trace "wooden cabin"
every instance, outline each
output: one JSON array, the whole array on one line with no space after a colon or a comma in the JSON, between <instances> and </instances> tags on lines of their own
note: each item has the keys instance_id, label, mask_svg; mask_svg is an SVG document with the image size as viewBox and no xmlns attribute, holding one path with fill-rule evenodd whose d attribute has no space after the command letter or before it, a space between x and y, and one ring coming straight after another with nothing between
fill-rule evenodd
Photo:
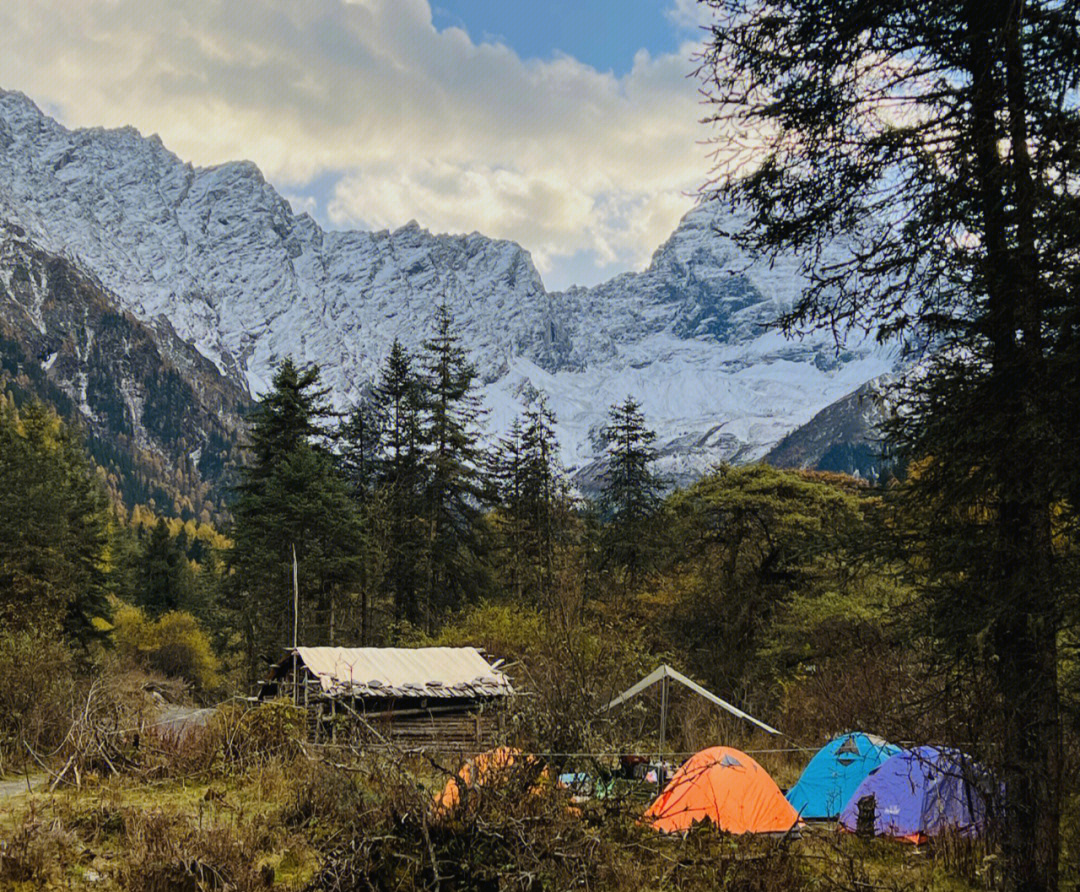
<instances>
[{"instance_id":1,"label":"wooden cabin","mask_svg":"<svg viewBox=\"0 0 1080 892\"><path fill-rule=\"evenodd\" d=\"M378 648L297 647L274 666L258 693L260 701L285 696L307 709L311 739L321 742L336 740L342 729L375 743L384 742L409 750L485 750L497 744L507 698L514 693L509 678L476 649L471 647Z\"/></svg>"}]
</instances>

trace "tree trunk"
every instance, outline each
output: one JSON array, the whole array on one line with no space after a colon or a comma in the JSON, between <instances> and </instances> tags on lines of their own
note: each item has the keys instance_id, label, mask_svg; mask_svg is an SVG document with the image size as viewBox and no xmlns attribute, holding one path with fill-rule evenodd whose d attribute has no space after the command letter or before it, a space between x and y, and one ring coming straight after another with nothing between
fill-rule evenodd
<instances>
[{"instance_id":1,"label":"tree trunk","mask_svg":"<svg viewBox=\"0 0 1080 892\"><path fill-rule=\"evenodd\" d=\"M1010 888L1023 892L1052 892L1058 885L1061 759L1061 731L1058 711L1056 634L1050 622L1031 611L1018 611L1013 623L1004 624L1000 634L998 679L1006 706L1003 761L1006 798L1003 818L1005 867Z\"/></svg>"},{"instance_id":2,"label":"tree trunk","mask_svg":"<svg viewBox=\"0 0 1080 892\"><path fill-rule=\"evenodd\" d=\"M996 546L991 561L993 671L1004 707L1000 760L1005 797L1001 826L1007 885L1018 892L1054 892L1058 885L1061 760L1061 731L1058 692L1057 620L1051 528L1052 494L1044 463L1031 455L1052 448L1044 432L1046 417L1042 404L1046 371L1042 343L1041 285L1035 263L1035 199L1028 145L1025 63L1020 31L1023 0L976 1L967 6L971 55L971 105L986 253L985 286L988 297L986 333L991 345L991 392L995 398L985 422L991 440L992 484L997 489ZM1005 93L1009 149L1004 159L1000 153L998 124L1002 85ZM1013 203L1012 226L1004 209ZM1004 85L995 73L1004 72Z\"/></svg>"},{"instance_id":3,"label":"tree trunk","mask_svg":"<svg viewBox=\"0 0 1080 892\"><path fill-rule=\"evenodd\" d=\"M367 583L365 579L361 593L360 640L361 646L369 646L369 592Z\"/></svg>"}]
</instances>

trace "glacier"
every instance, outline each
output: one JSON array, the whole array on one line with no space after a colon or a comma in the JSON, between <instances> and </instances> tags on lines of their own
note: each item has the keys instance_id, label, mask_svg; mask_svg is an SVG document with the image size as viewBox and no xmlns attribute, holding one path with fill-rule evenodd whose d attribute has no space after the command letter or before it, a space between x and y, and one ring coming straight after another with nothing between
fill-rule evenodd
<instances>
[{"instance_id":1,"label":"glacier","mask_svg":"<svg viewBox=\"0 0 1080 892\"><path fill-rule=\"evenodd\" d=\"M525 248L481 235L432 234L413 222L394 231L332 231L294 210L249 161L194 168L169 151L156 136L145 137L133 128L67 130L21 93L0 91L0 218L21 226L43 247L69 258L103 283L133 314L145 321L165 320L184 339L255 397L264 391L283 357L318 363L340 409L361 398L396 338L415 349L429 333L435 308L443 301L450 307L479 374L491 437L505 430L528 402L543 393L556 413L565 466L582 474L595 462L609 405L632 394L658 435L662 472L682 482L720 461L753 461L830 404L897 365L897 352L858 335L839 345L826 333L790 340L765 325L796 300L804 285L799 257L768 264L751 260L719 231L733 224L716 205L700 204L687 214L644 271L623 274L597 286L549 293Z\"/></svg>"}]
</instances>

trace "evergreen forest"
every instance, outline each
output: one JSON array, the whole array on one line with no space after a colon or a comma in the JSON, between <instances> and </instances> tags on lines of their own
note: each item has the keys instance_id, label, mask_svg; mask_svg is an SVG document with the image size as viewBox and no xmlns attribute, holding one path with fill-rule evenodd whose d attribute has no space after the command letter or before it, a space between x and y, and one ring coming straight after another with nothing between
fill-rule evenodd
<instances>
[{"instance_id":1,"label":"evergreen forest","mask_svg":"<svg viewBox=\"0 0 1080 892\"><path fill-rule=\"evenodd\" d=\"M497 441L487 435L473 369L448 312L441 309L430 337L415 356L395 343L366 399L346 413L336 411L317 369L285 361L251 412L228 523L220 529L121 502L53 409L36 403L0 405L0 479L5 480L0 581L1 760L9 772L65 744L73 710L107 678L163 692L173 701L209 705L248 695L292 643L353 646L473 645L505 660L530 699L519 733L548 752L581 753L655 745L655 708L639 705L612 727L596 707L663 662L783 731L781 752L799 753L844 729L869 728L893 741L962 741L978 757L994 765L998 718L976 668L955 660L955 641L941 626L934 558L941 515L918 498L934 475L933 459L913 460L876 484L843 475L751 465L718 467L689 487L672 489L656 471L655 437L632 394L612 408L601 436L607 460L595 498L584 497L560 464L555 415L540 395ZM776 748L776 742L689 699L671 714L669 747L687 752L716 739ZM1061 667L1067 809L1074 810L1076 679L1065 638ZM1064 527L1056 538L1062 560L1071 560L1076 542ZM1065 852L1075 851L1070 821L1063 823Z\"/></svg>"}]
</instances>

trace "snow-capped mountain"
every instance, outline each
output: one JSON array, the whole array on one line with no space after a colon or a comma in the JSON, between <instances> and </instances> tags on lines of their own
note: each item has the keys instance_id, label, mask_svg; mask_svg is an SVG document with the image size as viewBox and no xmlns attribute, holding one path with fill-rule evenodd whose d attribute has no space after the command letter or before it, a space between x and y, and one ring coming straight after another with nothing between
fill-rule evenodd
<instances>
[{"instance_id":1,"label":"snow-capped mountain","mask_svg":"<svg viewBox=\"0 0 1080 892\"><path fill-rule=\"evenodd\" d=\"M781 467L806 468L844 473L870 480L878 480L883 472L888 473L894 466L894 460L888 456L882 433L882 426L895 408L890 399L889 389L898 382L892 375L886 375L869 382L821 410L810 421L787 434L764 458L768 463Z\"/></svg>"},{"instance_id":2,"label":"snow-capped mountain","mask_svg":"<svg viewBox=\"0 0 1080 892\"><path fill-rule=\"evenodd\" d=\"M478 235L433 235L413 223L393 232L325 231L307 214L297 214L247 161L197 169L169 152L157 137L144 138L134 129L68 131L19 93L0 93L0 217L22 226L43 248L65 254L98 278L137 318L164 319L224 373L258 394L266 387L276 364L286 356L319 364L340 405L356 400L376 372L395 337L414 347L425 337L436 305L448 302L482 378L492 433L503 430L526 402L542 391L557 412L566 465L582 469L596 458L598 433L610 405L632 393L657 431L670 474L685 477L720 459L754 459L830 403L892 367L893 357L867 341L838 347L827 337L792 342L762 327L802 289L796 258L770 267L752 263L717 232L717 209L701 205L687 215L644 272L624 274L600 286L548 293L527 252L517 244Z\"/></svg>"},{"instance_id":3,"label":"snow-capped mountain","mask_svg":"<svg viewBox=\"0 0 1080 892\"><path fill-rule=\"evenodd\" d=\"M66 421L77 426L94 461L104 470L107 484L127 505L150 504L182 516L209 519L220 516L243 424L240 416L251 405L247 392L221 374L215 366L174 333L166 320L145 324L120 307L115 297L70 261L42 250L17 225L0 222L0 392L12 394L18 404L31 397L51 404Z\"/></svg>"}]
</instances>

